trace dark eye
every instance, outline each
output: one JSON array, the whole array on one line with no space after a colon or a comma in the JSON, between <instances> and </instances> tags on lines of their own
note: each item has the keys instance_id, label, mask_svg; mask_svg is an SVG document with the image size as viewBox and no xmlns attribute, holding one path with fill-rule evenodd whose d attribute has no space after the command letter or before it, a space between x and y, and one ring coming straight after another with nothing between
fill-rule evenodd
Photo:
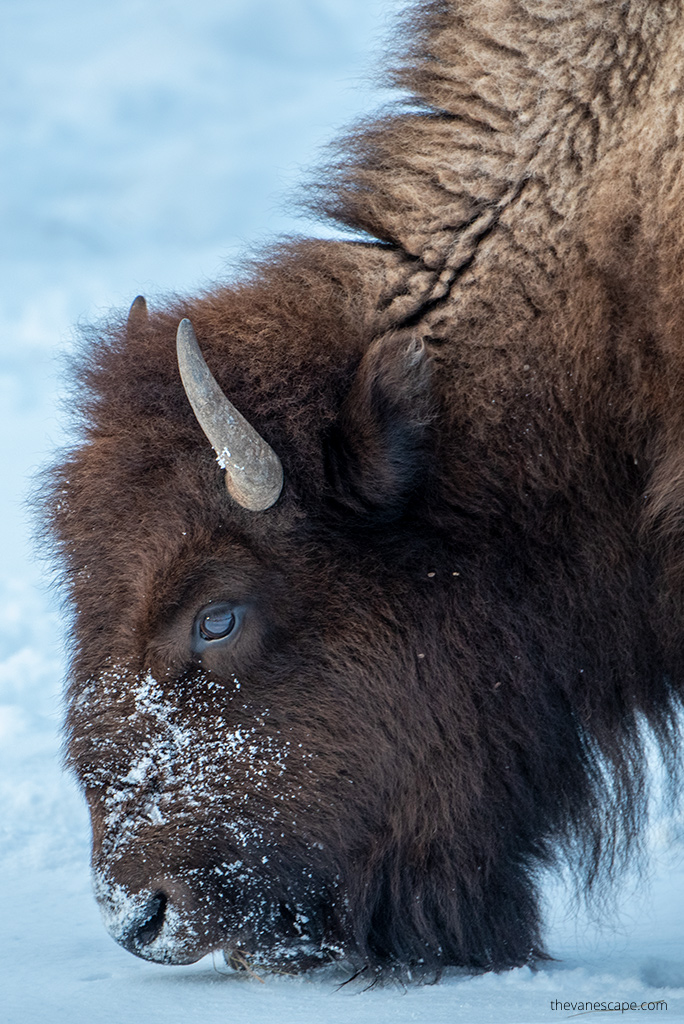
<instances>
[{"instance_id":1,"label":"dark eye","mask_svg":"<svg viewBox=\"0 0 684 1024\"><path fill-rule=\"evenodd\" d=\"M235 628L237 621L234 609L231 605L224 603L217 603L202 610L196 620L200 637L206 641L212 641L224 639L232 633Z\"/></svg>"}]
</instances>

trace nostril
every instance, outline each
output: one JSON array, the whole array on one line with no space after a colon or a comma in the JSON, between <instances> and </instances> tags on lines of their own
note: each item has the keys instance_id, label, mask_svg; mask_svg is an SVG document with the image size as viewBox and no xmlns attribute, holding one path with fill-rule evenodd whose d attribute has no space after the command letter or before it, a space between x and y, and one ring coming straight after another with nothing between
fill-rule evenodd
<instances>
[{"instance_id":1,"label":"nostril","mask_svg":"<svg viewBox=\"0 0 684 1024\"><path fill-rule=\"evenodd\" d=\"M149 885L132 890L103 872L95 871L94 876L94 887L105 925L113 939L130 952L144 959L162 963L192 963L206 952L205 921L199 912L196 896L188 884L174 876L157 876L149 880Z\"/></svg>"},{"instance_id":2,"label":"nostril","mask_svg":"<svg viewBox=\"0 0 684 1024\"><path fill-rule=\"evenodd\" d=\"M146 946L153 942L160 932L164 924L168 901L166 895L162 892L157 892L150 899L144 911L144 915L132 924L127 936L128 941L137 946Z\"/></svg>"}]
</instances>

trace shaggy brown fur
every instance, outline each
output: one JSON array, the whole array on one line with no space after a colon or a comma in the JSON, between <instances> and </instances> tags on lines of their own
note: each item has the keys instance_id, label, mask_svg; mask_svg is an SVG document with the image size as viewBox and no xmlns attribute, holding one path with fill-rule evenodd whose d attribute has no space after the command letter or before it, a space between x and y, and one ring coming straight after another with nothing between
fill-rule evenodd
<instances>
[{"instance_id":1,"label":"shaggy brown fur","mask_svg":"<svg viewBox=\"0 0 684 1024\"><path fill-rule=\"evenodd\" d=\"M684 400L683 5L681 0L436 0L417 6L407 24L411 45L392 77L410 95L404 106L348 137L313 202L335 220L370 237L366 242L299 242L283 246L241 282L133 319L128 331L120 318L89 332L75 379L82 438L55 473L47 508L76 619L68 720L69 756L91 803L97 893L112 934L138 955L177 963L215 948L264 966L306 966L337 955L374 968L506 968L542 956L535 876L564 847L582 860L590 878L631 844L645 809L644 724L671 760L684 676L683 605ZM280 455L287 479L281 500L266 513L235 508L182 389L174 356L175 326L190 316L209 365L226 393ZM245 609L236 639L192 651L196 614L214 600Z\"/></svg>"}]
</instances>

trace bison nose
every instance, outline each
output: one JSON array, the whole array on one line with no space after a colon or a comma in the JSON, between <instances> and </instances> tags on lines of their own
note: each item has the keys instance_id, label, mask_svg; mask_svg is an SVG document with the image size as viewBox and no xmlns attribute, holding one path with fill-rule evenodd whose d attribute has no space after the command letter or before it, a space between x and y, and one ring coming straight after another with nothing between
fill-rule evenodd
<instances>
[{"instance_id":1,"label":"bison nose","mask_svg":"<svg viewBox=\"0 0 684 1024\"><path fill-rule=\"evenodd\" d=\"M166 894L158 891L151 896L139 919L131 921L126 931L121 934L120 943L132 953L151 945L158 937L164 926L168 901Z\"/></svg>"},{"instance_id":2,"label":"bison nose","mask_svg":"<svg viewBox=\"0 0 684 1024\"><path fill-rule=\"evenodd\" d=\"M161 963L176 964L192 963L207 953L211 947L198 925L196 906L190 887L177 880L163 879L145 889L134 891L97 871L94 878L94 887L104 923L111 936L128 951L144 959Z\"/></svg>"}]
</instances>

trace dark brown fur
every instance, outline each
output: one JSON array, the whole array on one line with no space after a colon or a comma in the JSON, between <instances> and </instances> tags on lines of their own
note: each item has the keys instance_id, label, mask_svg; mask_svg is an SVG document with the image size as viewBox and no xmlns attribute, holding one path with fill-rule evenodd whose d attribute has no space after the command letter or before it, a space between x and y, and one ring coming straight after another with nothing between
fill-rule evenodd
<instances>
[{"instance_id":1,"label":"dark brown fur","mask_svg":"<svg viewBox=\"0 0 684 1024\"><path fill-rule=\"evenodd\" d=\"M409 104L349 137L316 205L369 241L288 243L235 285L171 304L126 328L121 319L88 334L75 378L82 437L54 475L47 506L75 616L68 722L69 758L91 802L97 892L115 937L140 955L179 962L217 947L267 966L306 966L337 955L376 969L464 966L479 970L524 964L542 955L535 878L562 848L581 860L590 879L634 842L645 808L644 742L649 728L673 765L676 716L684 683L682 515L684 496L683 22L681 0L438 0L417 6L410 24L411 52L392 75L412 95ZM235 508L182 389L173 351L176 325L190 316L210 367L228 396L281 456L287 481L280 502L263 514ZM193 660L188 641L197 610L216 599L243 601L250 610L234 646Z\"/></svg>"}]
</instances>

